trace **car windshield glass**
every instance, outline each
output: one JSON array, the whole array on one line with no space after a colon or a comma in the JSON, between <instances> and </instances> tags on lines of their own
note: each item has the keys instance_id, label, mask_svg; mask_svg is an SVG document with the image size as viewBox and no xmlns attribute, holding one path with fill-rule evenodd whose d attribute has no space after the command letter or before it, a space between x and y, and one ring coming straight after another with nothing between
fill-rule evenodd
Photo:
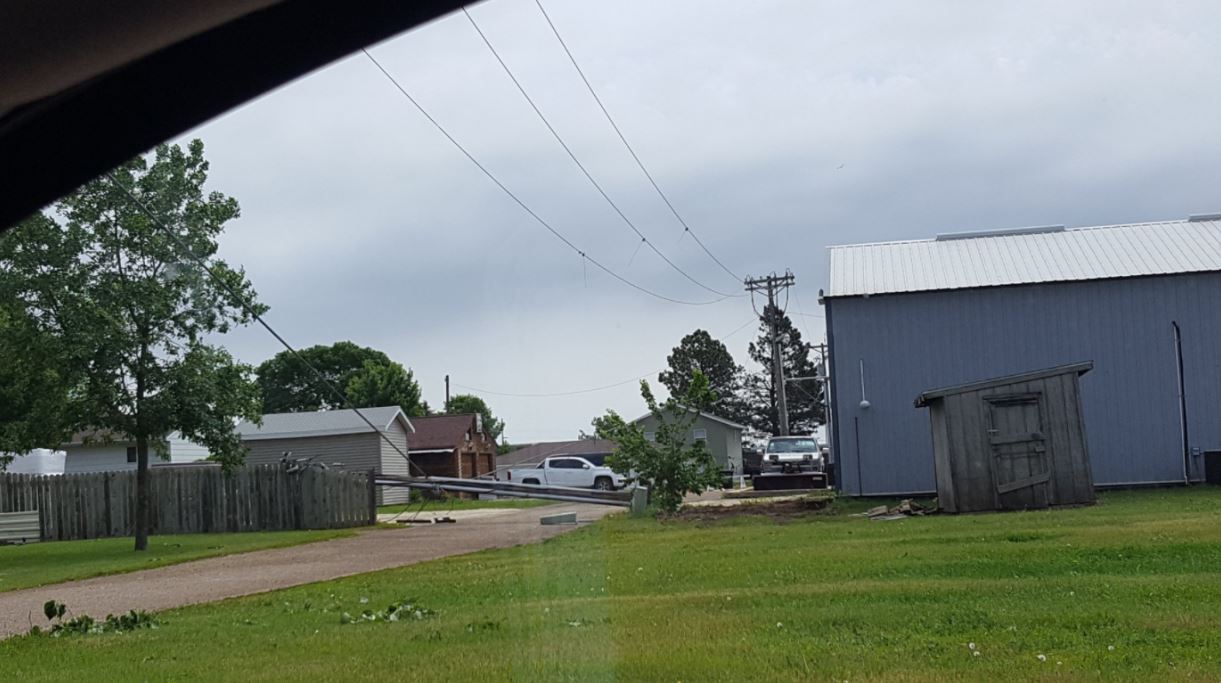
<instances>
[{"instance_id":1,"label":"car windshield glass","mask_svg":"<svg viewBox=\"0 0 1221 683\"><path fill-rule=\"evenodd\" d=\"M112 1L100 22L64 9L87 2L1 2L0 76L0 681L70 679L372 680L409 661L425 679L844 681L1039 679L1221 679L1221 484L1221 333L1221 128L1211 116L1221 91L1221 1L1133 2L611 2L195 2L158 14Z\"/></svg>"},{"instance_id":2,"label":"car windshield glass","mask_svg":"<svg viewBox=\"0 0 1221 683\"><path fill-rule=\"evenodd\" d=\"M810 452L818 450L817 442L812 439L787 439L773 441L768 444L767 451L770 453L793 453Z\"/></svg>"}]
</instances>

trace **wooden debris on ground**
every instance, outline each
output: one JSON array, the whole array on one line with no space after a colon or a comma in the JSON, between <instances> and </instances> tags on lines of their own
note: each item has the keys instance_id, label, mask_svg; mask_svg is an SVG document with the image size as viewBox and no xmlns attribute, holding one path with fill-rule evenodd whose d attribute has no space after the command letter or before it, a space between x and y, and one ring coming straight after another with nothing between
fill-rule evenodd
<instances>
[{"instance_id":1,"label":"wooden debris on ground","mask_svg":"<svg viewBox=\"0 0 1221 683\"><path fill-rule=\"evenodd\" d=\"M892 507L884 505L877 506L867 511L863 514L872 520L884 521L916 516L924 516L933 513L937 510L924 507L911 499L904 499L898 504Z\"/></svg>"}]
</instances>

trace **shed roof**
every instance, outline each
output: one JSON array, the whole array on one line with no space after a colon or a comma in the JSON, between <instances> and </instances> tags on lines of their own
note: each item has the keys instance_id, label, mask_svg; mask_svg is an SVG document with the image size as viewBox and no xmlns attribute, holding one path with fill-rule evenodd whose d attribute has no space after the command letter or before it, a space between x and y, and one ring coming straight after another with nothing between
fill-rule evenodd
<instances>
[{"instance_id":1,"label":"shed roof","mask_svg":"<svg viewBox=\"0 0 1221 683\"><path fill-rule=\"evenodd\" d=\"M475 428L475 414L459 414L457 415L442 415L414 418L415 432L409 436L408 442L411 450L415 452L438 449L452 450L464 442L466 433Z\"/></svg>"},{"instance_id":2,"label":"shed roof","mask_svg":"<svg viewBox=\"0 0 1221 683\"><path fill-rule=\"evenodd\" d=\"M260 426L244 420L234 428L244 441L253 440L337 435L370 432L369 426L355 410L349 409L269 414L261 416L264 423ZM381 431L386 431L395 420L400 420L408 433L415 431L412 423L398 406L363 408L358 410Z\"/></svg>"},{"instance_id":3,"label":"shed roof","mask_svg":"<svg viewBox=\"0 0 1221 683\"><path fill-rule=\"evenodd\" d=\"M915 400L915 407L924 407L932 400L951 395L1004 386L1010 384L1022 383L1069 373L1084 374L1093 368L1093 361L1086 361L1033 371L955 385L929 390L922 393Z\"/></svg>"},{"instance_id":4,"label":"shed roof","mask_svg":"<svg viewBox=\"0 0 1221 683\"><path fill-rule=\"evenodd\" d=\"M745 426L705 411L699 411L699 417L705 418L724 425L731 428L744 431L747 429ZM647 413L635 419L632 423L638 423L652 416L652 413ZM697 412L692 408L687 408L687 412Z\"/></svg>"},{"instance_id":5,"label":"shed roof","mask_svg":"<svg viewBox=\"0 0 1221 683\"><path fill-rule=\"evenodd\" d=\"M830 282L825 298L1145 276L1221 271L1221 215L1207 215L1184 220L1068 229L1058 226L1001 231L946 234L934 239L836 246L830 247Z\"/></svg>"}]
</instances>

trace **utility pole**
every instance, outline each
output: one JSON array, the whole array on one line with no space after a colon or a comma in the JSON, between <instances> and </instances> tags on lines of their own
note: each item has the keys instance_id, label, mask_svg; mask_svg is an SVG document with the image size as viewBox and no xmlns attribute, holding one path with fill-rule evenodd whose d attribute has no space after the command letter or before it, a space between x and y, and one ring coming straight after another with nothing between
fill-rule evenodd
<instances>
[{"instance_id":1,"label":"utility pole","mask_svg":"<svg viewBox=\"0 0 1221 683\"><path fill-rule=\"evenodd\" d=\"M446 373L445 378L445 403L443 409L444 411L448 412L449 408L450 398L450 376Z\"/></svg>"},{"instance_id":2,"label":"utility pole","mask_svg":"<svg viewBox=\"0 0 1221 683\"><path fill-rule=\"evenodd\" d=\"M768 276L757 278L748 278L744 281L746 292L763 292L767 294L768 307L761 316L769 325L772 361L772 381L777 404L780 436L789 436L789 421L785 381L783 374L783 367L777 327L777 316L773 315L769 319L766 315L768 309L777 310L776 304L777 294L787 288L794 285L794 277L790 271L779 277L774 273Z\"/></svg>"}]
</instances>

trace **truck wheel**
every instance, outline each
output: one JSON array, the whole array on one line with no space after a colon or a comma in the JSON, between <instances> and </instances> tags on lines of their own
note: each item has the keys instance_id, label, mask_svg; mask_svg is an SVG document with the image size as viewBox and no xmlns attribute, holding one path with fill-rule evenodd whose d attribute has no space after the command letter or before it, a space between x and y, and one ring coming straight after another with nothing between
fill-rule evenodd
<instances>
[{"instance_id":1,"label":"truck wheel","mask_svg":"<svg viewBox=\"0 0 1221 683\"><path fill-rule=\"evenodd\" d=\"M593 489L603 491L614 491L614 486L613 482L610 478L604 477L598 477L595 481Z\"/></svg>"},{"instance_id":2,"label":"truck wheel","mask_svg":"<svg viewBox=\"0 0 1221 683\"><path fill-rule=\"evenodd\" d=\"M531 478L522 480L522 484L533 485L539 485L539 480L534 478Z\"/></svg>"}]
</instances>

